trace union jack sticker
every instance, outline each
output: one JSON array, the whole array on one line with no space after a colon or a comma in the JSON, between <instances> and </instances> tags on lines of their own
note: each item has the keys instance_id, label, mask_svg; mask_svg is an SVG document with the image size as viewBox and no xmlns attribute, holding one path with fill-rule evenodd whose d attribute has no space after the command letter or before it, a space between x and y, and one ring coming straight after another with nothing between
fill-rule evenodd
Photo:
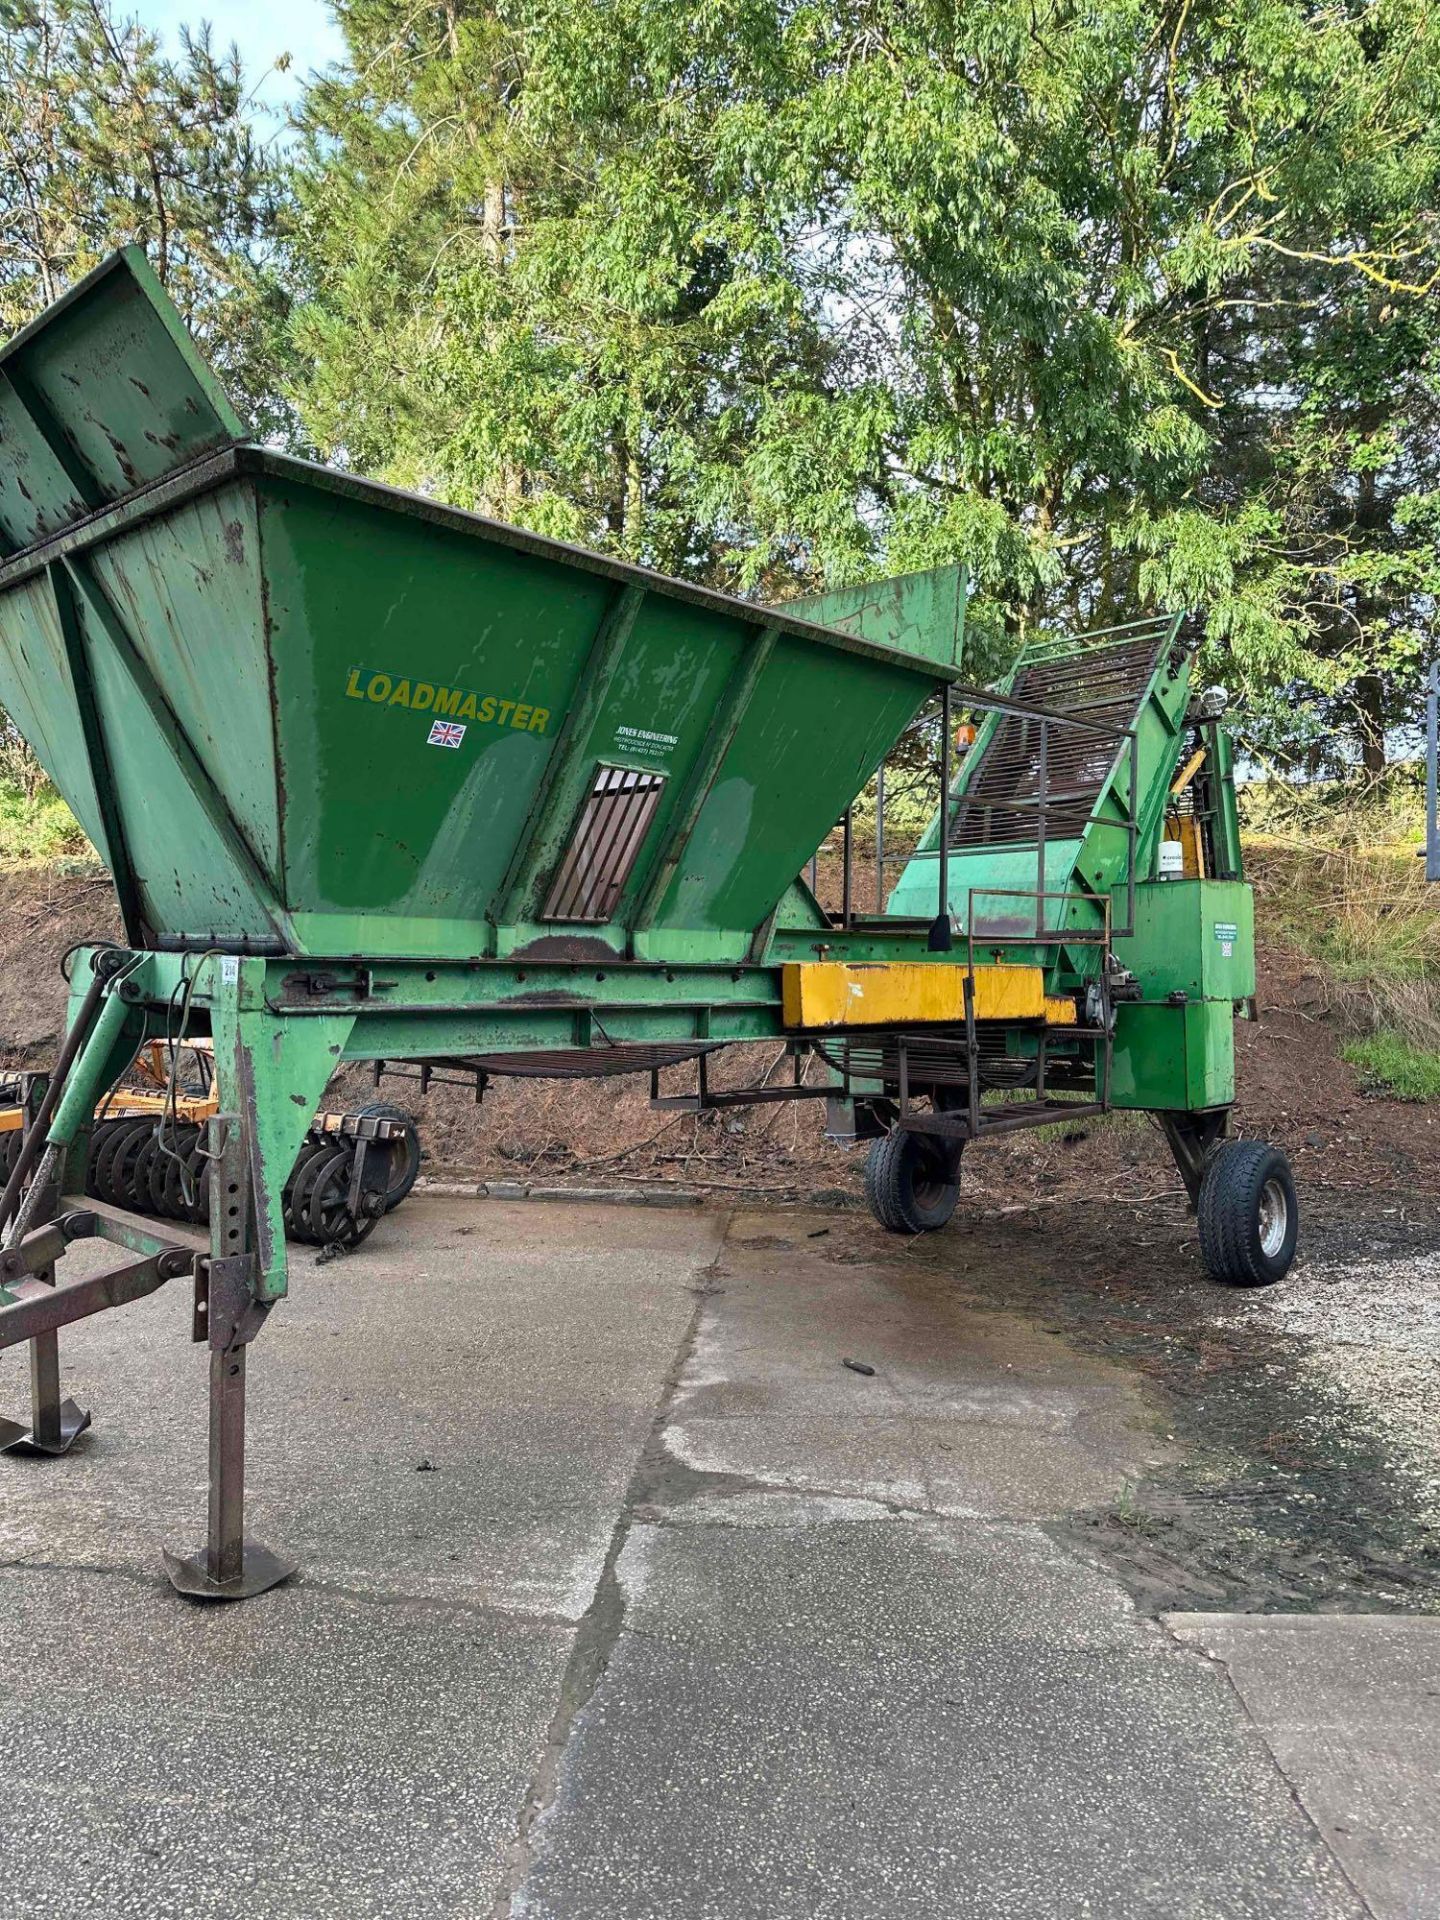
<instances>
[{"instance_id":1,"label":"union jack sticker","mask_svg":"<svg viewBox=\"0 0 1440 1920\"><path fill-rule=\"evenodd\" d=\"M451 748L459 748L463 740L466 730L465 725L439 721L434 721L428 736L428 744Z\"/></svg>"}]
</instances>

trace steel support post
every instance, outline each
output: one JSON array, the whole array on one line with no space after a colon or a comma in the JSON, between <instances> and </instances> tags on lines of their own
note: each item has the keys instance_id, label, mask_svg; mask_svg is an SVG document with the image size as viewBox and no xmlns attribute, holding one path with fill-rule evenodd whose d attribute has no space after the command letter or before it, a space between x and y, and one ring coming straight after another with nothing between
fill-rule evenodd
<instances>
[{"instance_id":1,"label":"steel support post","mask_svg":"<svg viewBox=\"0 0 1440 1920\"><path fill-rule=\"evenodd\" d=\"M247 1347L263 1325L270 1305L256 1296L260 1262L254 1249L248 1136L254 1125L253 1111L243 1115L219 1114L210 1120L211 1188L211 1253L197 1275L196 1331L209 1345L209 1473L207 1530L204 1545L187 1554L164 1551L165 1568L174 1587L186 1597L202 1600L234 1600L254 1597L292 1575L297 1565L244 1535L245 1398Z\"/></svg>"},{"instance_id":2,"label":"steel support post","mask_svg":"<svg viewBox=\"0 0 1440 1920\"><path fill-rule=\"evenodd\" d=\"M931 927L927 945L931 951L949 951L953 945L953 920L949 905L949 867L952 697L950 683L946 682L941 689L941 747L938 858L938 893L937 916Z\"/></svg>"},{"instance_id":3,"label":"steel support post","mask_svg":"<svg viewBox=\"0 0 1440 1920\"><path fill-rule=\"evenodd\" d=\"M876 815L875 838L876 890L875 912L882 915L885 910L884 866L885 862L884 835L885 781L885 765L883 759L876 774Z\"/></svg>"},{"instance_id":4,"label":"steel support post","mask_svg":"<svg viewBox=\"0 0 1440 1920\"><path fill-rule=\"evenodd\" d=\"M58 1331L51 1329L35 1335L28 1341L31 1402L31 1419L28 1427L0 1417L0 1451L53 1456L63 1455L91 1422L91 1414L61 1395ZM27 1137L40 1128L42 1114L48 1115L54 1104L50 1096L50 1082L43 1076L36 1076L30 1081L23 1123ZM59 1191L58 1166L45 1175L45 1188L29 1211L32 1226L42 1226L55 1217ZM55 1268L52 1262L33 1276L50 1287L56 1284Z\"/></svg>"},{"instance_id":5,"label":"steel support post","mask_svg":"<svg viewBox=\"0 0 1440 1920\"><path fill-rule=\"evenodd\" d=\"M1046 723L1042 720L1039 729L1039 746L1037 772L1037 818L1036 833L1037 855L1036 908L1035 932L1037 939L1043 937L1045 930L1046 851L1047 835L1047 812L1049 788L1048 731Z\"/></svg>"}]
</instances>

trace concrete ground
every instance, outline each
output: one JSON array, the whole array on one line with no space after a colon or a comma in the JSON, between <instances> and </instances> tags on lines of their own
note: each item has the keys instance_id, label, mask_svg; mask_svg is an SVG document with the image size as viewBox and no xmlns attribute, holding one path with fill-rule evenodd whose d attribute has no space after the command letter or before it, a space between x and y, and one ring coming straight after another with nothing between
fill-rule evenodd
<instances>
[{"instance_id":1,"label":"concrete ground","mask_svg":"<svg viewBox=\"0 0 1440 1920\"><path fill-rule=\"evenodd\" d=\"M178 1287L63 1336L68 1388L95 1411L95 1427L63 1462L0 1459L0 1747L9 1763L0 1848L4 1911L56 1920L295 1920L862 1916L1174 1916L1182 1920L1440 1913L1440 1619L1137 1614L1121 1586L1051 1533L1070 1514L1111 1502L1171 1444L1129 1375L1026 1320L964 1307L931 1269L857 1243L842 1216L687 1213L416 1198L348 1261L295 1260L291 1293L255 1347L251 1371L251 1530L302 1560L302 1576L250 1605L203 1610L177 1599L158 1573L159 1544L193 1544L204 1507L203 1355L187 1344L189 1302ZM21 1410L24 1372L13 1354L0 1363L0 1407Z\"/></svg>"}]
</instances>

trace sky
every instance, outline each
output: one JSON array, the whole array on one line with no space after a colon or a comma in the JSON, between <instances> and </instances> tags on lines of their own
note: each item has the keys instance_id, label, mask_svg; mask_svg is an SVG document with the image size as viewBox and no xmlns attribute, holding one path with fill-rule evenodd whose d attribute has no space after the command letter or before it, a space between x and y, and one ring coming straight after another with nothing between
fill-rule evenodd
<instances>
[{"instance_id":1,"label":"sky","mask_svg":"<svg viewBox=\"0 0 1440 1920\"><path fill-rule=\"evenodd\" d=\"M169 52L178 51L180 26L210 21L217 43L226 48L232 40L239 48L249 87L257 88L256 105L277 123L294 97L304 76L343 54L343 41L324 0L120 0L116 14L135 18L161 38ZM272 71L276 58L287 51L293 57L290 71L283 74Z\"/></svg>"}]
</instances>

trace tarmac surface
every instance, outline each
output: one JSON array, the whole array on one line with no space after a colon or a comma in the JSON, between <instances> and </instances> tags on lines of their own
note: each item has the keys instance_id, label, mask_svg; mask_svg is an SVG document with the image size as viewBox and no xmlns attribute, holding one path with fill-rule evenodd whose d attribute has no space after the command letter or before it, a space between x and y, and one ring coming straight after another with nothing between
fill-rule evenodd
<instances>
[{"instance_id":1,"label":"tarmac surface","mask_svg":"<svg viewBox=\"0 0 1440 1920\"><path fill-rule=\"evenodd\" d=\"M1371 1614L1147 1614L1066 1526L1073 1515L1114 1506L1176 1452L1162 1405L1125 1365L1078 1349L1030 1316L979 1309L898 1243L879 1250L838 1215L683 1212L417 1197L349 1260L294 1259L291 1291L251 1352L250 1530L302 1562L297 1579L248 1605L201 1609L174 1596L158 1569L159 1545L193 1545L205 1512L204 1366L181 1285L61 1336L67 1390L94 1410L95 1426L61 1462L0 1458L0 1739L9 1764L0 1857L5 1912L65 1920L369 1920L906 1916L1148 1916L1224 1920L1440 1914L1440 1618ZM0 1408L23 1412L22 1356L0 1359Z\"/></svg>"}]
</instances>

